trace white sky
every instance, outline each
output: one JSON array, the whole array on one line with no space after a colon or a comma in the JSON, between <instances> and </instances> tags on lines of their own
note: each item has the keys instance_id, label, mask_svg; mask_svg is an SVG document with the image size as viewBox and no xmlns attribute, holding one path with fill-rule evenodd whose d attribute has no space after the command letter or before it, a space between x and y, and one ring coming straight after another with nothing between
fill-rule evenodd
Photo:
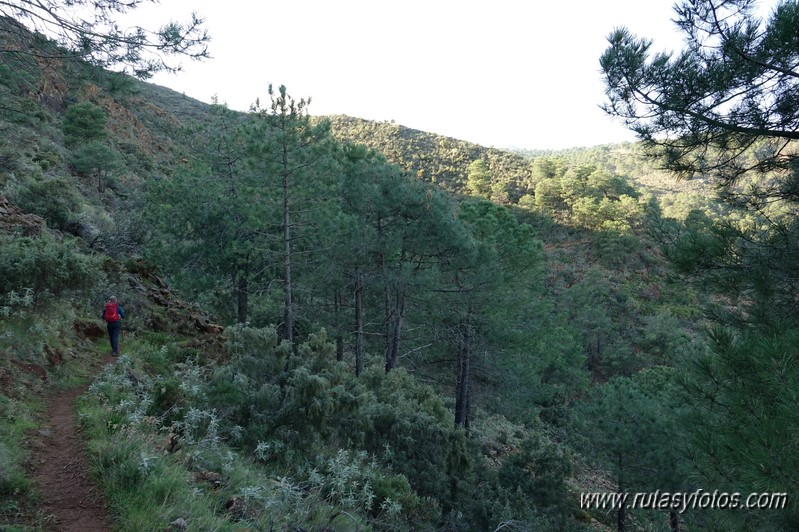
<instances>
[{"instance_id":1,"label":"white sky","mask_svg":"<svg viewBox=\"0 0 799 532\"><path fill-rule=\"evenodd\" d=\"M176 75L158 75L152 81L208 103L215 94L233 109L247 110L257 97L265 102L267 85L285 85L293 98L312 97L312 115L343 114L373 120L392 120L401 125L499 148L559 149L634 140L633 134L598 109L604 98L598 60L607 45L606 36L617 26L628 26L635 34L655 39L654 50L679 48L682 39L672 22L674 0L402 0L165 0L153 9L145 5L134 12L133 21L150 28L174 19L185 21L192 10L204 18L213 40L209 46L213 58L200 63L184 61L184 71Z\"/></svg>"}]
</instances>

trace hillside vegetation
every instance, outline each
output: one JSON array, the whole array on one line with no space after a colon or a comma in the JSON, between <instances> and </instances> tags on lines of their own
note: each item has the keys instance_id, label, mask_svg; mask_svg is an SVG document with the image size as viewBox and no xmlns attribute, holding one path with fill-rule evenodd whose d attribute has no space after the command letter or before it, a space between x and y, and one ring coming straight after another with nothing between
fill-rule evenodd
<instances>
[{"instance_id":1,"label":"hillside vegetation","mask_svg":"<svg viewBox=\"0 0 799 532\"><path fill-rule=\"evenodd\" d=\"M44 525L26 467L30 434L40 424L42 394L86 378L91 362L107 349L98 309L110 294L117 296L127 312L122 356L93 381L78 410L97 480L107 495L114 523L122 530L163 530L178 522L193 530L277 529L282 530L603 530L617 521L607 510L580 508L580 492L688 490L703 486L685 465L693 437L714 421L696 418L679 375L709 352L702 309L709 296L670 273L661 245L730 211L716 202L705 180L672 182L636 143L541 154L509 153L384 123L342 117L309 117L306 101L293 98L283 87L271 89L264 107L245 114L198 102L163 88L74 62L0 53L0 526L23 529ZM667 509L632 509L627 517L640 529L664 529L676 521L700 528L719 516L737 526L788 521L795 513L673 513Z\"/></svg>"}]
</instances>

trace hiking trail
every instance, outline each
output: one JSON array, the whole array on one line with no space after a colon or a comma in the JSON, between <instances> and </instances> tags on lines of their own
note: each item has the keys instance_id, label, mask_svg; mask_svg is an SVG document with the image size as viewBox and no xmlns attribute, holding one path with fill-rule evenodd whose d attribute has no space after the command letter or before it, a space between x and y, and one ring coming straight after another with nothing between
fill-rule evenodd
<instances>
[{"instance_id":1,"label":"hiking trail","mask_svg":"<svg viewBox=\"0 0 799 532\"><path fill-rule=\"evenodd\" d=\"M77 399L87 390L89 385L85 384L52 395L46 399L45 425L34 433L32 444L32 475L41 493L40 511L44 517L46 529L55 531L96 532L112 530L112 522L107 513L106 504L101 490L95 484L89 473L89 462L76 418L75 405ZM95 373L104 365L114 360L108 355L96 369Z\"/></svg>"}]
</instances>

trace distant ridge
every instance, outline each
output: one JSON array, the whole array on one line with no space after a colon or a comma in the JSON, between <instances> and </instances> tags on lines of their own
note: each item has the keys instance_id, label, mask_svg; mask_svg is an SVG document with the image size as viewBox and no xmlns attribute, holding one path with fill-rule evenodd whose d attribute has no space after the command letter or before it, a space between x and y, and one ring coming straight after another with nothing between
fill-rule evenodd
<instances>
[{"instance_id":1,"label":"distant ridge","mask_svg":"<svg viewBox=\"0 0 799 532\"><path fill-rule=\"evenodd\" d=\"M521 196L532 193L530 182L532 173L529 159L511 151L484 147L473 143L410 128L391 122L372 121L340 115L322 117L331 120L333 134L339 139L363 144L383 154L389 161L399 165L406 171L426 181L436 184L453 193L459 194L464 193L469 164L480 159L486 162L492 175L492 181L507 186L508 198L511 203L516 203Z\"/></svg>"}]
</instances>

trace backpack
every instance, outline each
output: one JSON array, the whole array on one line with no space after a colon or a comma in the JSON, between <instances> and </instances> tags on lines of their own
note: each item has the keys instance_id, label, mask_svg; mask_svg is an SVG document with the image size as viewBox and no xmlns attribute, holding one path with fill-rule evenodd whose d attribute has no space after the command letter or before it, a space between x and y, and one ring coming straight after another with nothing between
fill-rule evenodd
<instances>
[{"instance_id":1,"label":"backpack","mask_svg":"<svg viewBox=\"0 0 799 532\"><path fill-rule=\"evenodd\" d=\"M110 302L105 304L105 307L103 317L106 322L116 322L120 320L120 316L117 309L117 303Z\"/></svg>"}]
</instances>

